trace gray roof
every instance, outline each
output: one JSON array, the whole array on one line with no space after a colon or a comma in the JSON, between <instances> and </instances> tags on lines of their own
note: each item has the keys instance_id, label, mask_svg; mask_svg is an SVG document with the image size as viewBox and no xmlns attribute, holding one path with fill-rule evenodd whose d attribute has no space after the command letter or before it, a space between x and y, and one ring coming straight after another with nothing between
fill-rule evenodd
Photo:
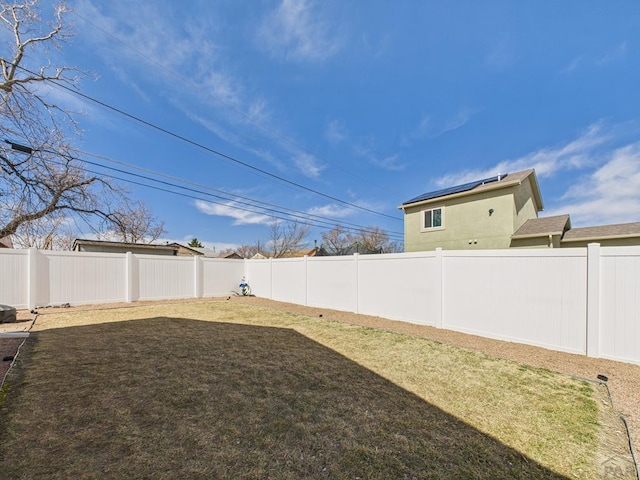
<instances>
[{"instance_id":1,"label":"gray roof","mask_svg":"<svg viewBox=\"0 0 640 480\"><path fill-rule=\"evenodd\" d=\"M433 202L437 199L442 199L455 198L514 186L521 184L527 177L531 176L534 197L538 211L543 210L543 205L541 196L534 169L529 169L523 171L511 173L472 182L426 193L407 201L402 204L399 208L403 208L414 205Z\"/></svg>"},{"instance_id":2,"label":"gray roof","mask_svg":"<svg viewBox=\"0 0 640 480\"><path fill-rule=\"evenodd\" d=\"M640 222L636 222L632 223L617 224L597 226L572 228L566 232L562 240L564 242L594 240L608 238L619 238L640 237Z\"/></svg>"},{"instance_id":3,"label":"gray roof","mask_svg":"<svg viewBox=\"0 0 640 480\"><path fill-rule=\"evenodd\" d=\"M7 237L0 238L0 248L13 248L11 237L7 236Z\"/></svg>"},{"instance_id":4,"label":"gray roof","mask_svg":"<svg viewBox=\"0 0 640 480\"><path fill-rule=\"evenodd\" d=\"M76 250L76 246L85 245L120 247L125 247L135 249L149 249L177 251L178 247L173 246L169 245L147 244L133 243L114 241L93 240L83 239L76 239L73 245L72 250Z\"/></svg>"},{"instance_id":5,"label":"gray roof","mask_svg":"<svg viewBox=\"0 0 640 480\"><path fill-rule=\"evenodd\" d=\"M201 247L188 247L202 254L203 256L212 258L217 257L217 255L215 251L209 248Z\"/></svg>"},{"instance_id":6,"label":"gray roof","mask_svg":"<svg viewBox=\"0 0 640 480\"><path fill-rule=\"evenodd\" d=\"M511 239L538 237L552 235L562 235L570 226L569 214L555 216L538 218L528 220L512 235Z\"/></svg>"}]
</instances>

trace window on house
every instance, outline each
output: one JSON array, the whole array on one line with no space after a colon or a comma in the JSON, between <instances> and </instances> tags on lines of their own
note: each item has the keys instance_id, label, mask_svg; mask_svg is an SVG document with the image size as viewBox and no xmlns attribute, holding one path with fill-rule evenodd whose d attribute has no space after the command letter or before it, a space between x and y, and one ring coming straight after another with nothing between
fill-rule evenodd
<instances>
[{"instance_id":1,"label":"window on house","mask_svg":"<svg viewBox=\"0 0 640 480\"><path fill-rule=\"evenodd\" d=\"M422 230L426 230L442 228L444 225L444 211L443 207L439 207L428 210L423 211L423 221Z\"/></svg>"}]
</instances>

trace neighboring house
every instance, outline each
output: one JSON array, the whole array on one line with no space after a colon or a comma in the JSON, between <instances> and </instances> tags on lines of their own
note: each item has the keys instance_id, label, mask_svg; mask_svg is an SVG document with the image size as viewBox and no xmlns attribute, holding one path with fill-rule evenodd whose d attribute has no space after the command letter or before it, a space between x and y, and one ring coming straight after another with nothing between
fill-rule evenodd
<instances>
[{"instance_id":1,"label":"neighboring house","mask_svg":"<svg viewBox=\"0 0 640 480\"><path fill-rule=\"evenodd\" d=\"M562 246L561 241L565 233L571 228L569 214L555 216L529 219L512 235L511 247L541 247L558 248Z\"/></svg>"},{"instance_id":2,"label":"neighboring house","mask_svg":"<svg viewBox=\"0 0 640 480\"><path fill-rule=\"evenodd\" d=\"M603 246L631 246L640 245L640 222L630 223L574 228L567 231L562 239L561 244L562 247L576 247L585 246L590 243L599 243Z\"/></svg>"},{"instance_id":3,"label":"neighboring house","mask_svg":"<svg viewBox=\"0 0 640 480\"><path fill-rule=\"evenodd\" d=\"M166 245L143 244L108 241L75 239L72 249L73 251L88 252L117 253L124 253L131 252L137 254L172 255L173 256L177 255L178 247Z\"/></svg>"},{"instance_id":4,"label":"neighboring house","mask_svg":"<svg viewBox=\"0 0 640 480\"><path fill-rule=\"evenodd\" d=\"M232 259L243 259L243 257L236 252L233 252L217 258Z\"/></svg>"},{"instance_id":5,"label":"neighboring house","mask_svg":"<svg viewBox=\"0 0 640 480\"><path fill-rule=\"evenodd\" d=\"M510 248L513 234L529 220L536 218L543 205L535 172L531 169L524 171L492 177L424 194L403 203L400 207L404 212L404 242L406 252L432 250L438 247L445 249L487 249Z\"/></svg>"},{"instance_id":6,"label":"neighboring house","mask_svg":"<svg viewBox=\"0 0 640 480\"><path fill-rule=\"evenodd\" d=\"M194 247L186 246L175 242L167 245L178 248L177 255L179 256L186 255L199 256L203 256L211 258L217 257L215 250L207 248L199 247Z\"/></svg>"},{"instance_id":7,"label":"neighboring house","mask_svg":"<svg viewBox=\"0 0 640 480\"><path fill-rule=\"evenodd\" d=\"M432 250L439 247L446 249L552 248L582 247L590 243L599 243L604 246L640 245L640 222L634 223L572 228L569 214L538 218L538 213L543 210L543 203L534 169L492 177L424 194L403 203L400 207L404 212L405 252Z\"/></svg>"},{"instance_id":8,"label":"neighboring house","mask_svg":"<svg viewBox=\"0 0 640 480\"><path fill-rule=\"evenodd\" d=\"M7 236L7 237L0 238L0 248L13 248L11 237Z\"/></svg>"}]
</instances>

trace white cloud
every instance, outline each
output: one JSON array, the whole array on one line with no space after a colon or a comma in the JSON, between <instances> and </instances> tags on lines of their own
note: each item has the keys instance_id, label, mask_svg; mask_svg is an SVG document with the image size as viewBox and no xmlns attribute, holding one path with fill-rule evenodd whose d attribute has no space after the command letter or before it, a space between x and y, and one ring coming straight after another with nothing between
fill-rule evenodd
<instances>
[{"instance_id":1,"label":"white cloud","mask_svg":"<svg viewBox=\"0 0 640 480\"><path fill-rule=\"evenodd\" d=\"M485 67L489 70L495 72L502 72L515 64L517 58L515 46L512 39L507 36L504 36L494 44L485 58Z\"/></svg>"},{"instance_id":2,"label":"white cloud","mask_svg":"<svg viewBox=\"0 0 640 480\"><path fill-rule=\"evenodd\" d=\"M325 136L331 144L336 145L343 142L347 140L348 136L348 133L344 125L341 121L337 120L332 120L327 127L325 134Z\"/></svg>"},{"instance_id":3,"label":"white cloud","mask_svg":"<svg viewBox=\"0 0 640 480\"><path fill-rule=\"evenodd\" d=\"M627 55L628 50L626 40L610 50L600 54L580 54L573 58L560 72L563 74L570 74L581 68L594 67L598 68L607 66L614 63L624 60Z\"/></svg>"},{"instance_id":4,"label":"white cloud","mask_svg":"<svg viewBox=\"0 0 640 480\"><path fill-rule=\"evenodd\" d=\"M199 211L208 215L229 217L234 219L233 225L243 225L258 224L267 225L273 222L273 217L240 209L244 207L233 202L229 202L225 204L216 204L198 200L193 203Z\"/></svg>"},{"instance_id":5,"label":"white cloud","mask_svg":"<svg viewBox=\"0 0 640 480\"><path fill-rule=\"evenodd\" d=\"M274 55L282 58L309 61L323 61L333 56L340 50L341 44L335 31L321 15L318 4L308 0L282 0L279 6L268 15L260 30L258 38L260 44L269 49Z\"/></svg>"},{"instance_id":6,"label":"white cloud","mask_svg":"<svg viewBox=\"0 0 640 480\"><path fill-rule=\"evenodd\" d=\"M315 215L324 217L335 218L344 218L349 216L354 213L354 209L343 205L333 204L328 204L326 205L313 207L307 210L308 214Z\"/></svg>"},{"instance_id":7,"label":"white cloud","mask_svg":"<svg viewBox=\"0 0 640 480\"><path fill-rule=\"evenodd\" d=\"M607 161L597 169L575 182L549 214L570 213L573 226L635 222L640 221L640 142L616 149L611 155L607 156Z\"/></svg>"},{"instance_id":8,"label":"white cloud","mask_svg":"<svg viewBox=\"0 0 640 480\"><path fill-rule=\"evenodd\" d=\"M478 111L474 109L466 107L462 107L455 113L444 118L434 118L430 115L424 115L416 127L411 131L402 136L402 146L410 146L414 141L426 138L431 139L436 138L464 127Z\"/></svg>"},{"instance_id":9,"label":"white cloud","mask_svg":"<svg viewBox=\"0 0 640 480\"><path fill-rule=\"evenodd\" d=\"M318 164L317 158L311 154L303 151L298 151L293 155L293 159L294 163L298 168L301 173L310 178L318 178L320 174L324 167Z\"/></svg>"},{"instance_id":10,"label":"white cloud","mask_svg":"<svg viewBox=\"0 0 640 480\"><path fill-rule=\"evenodd\" d=\"M627 133L625 124L606 129L601 122L590 126L582 135L563 145L550 148L543 148L516 159L503 161L487 169L468 170L447 175L437 179L436 184L440 187L446 187L496 175L535 167L538 177L556 178L560 172L573 171L572 182L564 194L544 211L546 216L570 213L573 226L635 222L640 221L640 142L620 145L620 137ZM616 141L618 145L613 148L610 144Z\"/></svg>"},{"instance_id":11,"label":"white cloud","mask_svg":"<svg viewBox=\"0 0 640 480\"><path fill-rule=\"evenodd\" d=\"M502 174L534 168L538 177L549 177L563 170L578 170L598 164L597 158L598 148L604 145L612 139L612 134L604 129L603 123L597 123L592 125L579 137L563 145L549 148L543 148L512 160L506 160L486 169L467 170L446 175L437 179L435 183L440 187L446 187L497 175L498 173Z\"/></svg>"}]
</instances>

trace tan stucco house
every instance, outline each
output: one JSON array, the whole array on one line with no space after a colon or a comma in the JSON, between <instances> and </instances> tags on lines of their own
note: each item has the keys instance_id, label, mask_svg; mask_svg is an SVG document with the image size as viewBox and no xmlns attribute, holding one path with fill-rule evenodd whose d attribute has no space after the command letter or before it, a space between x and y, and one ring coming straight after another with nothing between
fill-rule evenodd
<instances>
[{"instance_id":1,"label":"tan stucco house","mask_svg":"<svg viewBox=\"0 0 640 480\"><path fill-rule=\"evenodd\" d=\"M597 242L605 246L640 245L640 222L634 223L590 227L572 228L569 214L538 218L538 213L543 210L543 203L535 171L531 169L483 179L424 194L407 201L398 207L404 211L404 235L406 252L433 250L439 247L452 250L469 249L544 248L578 247Z\"/></svg>"}]
</instances>

